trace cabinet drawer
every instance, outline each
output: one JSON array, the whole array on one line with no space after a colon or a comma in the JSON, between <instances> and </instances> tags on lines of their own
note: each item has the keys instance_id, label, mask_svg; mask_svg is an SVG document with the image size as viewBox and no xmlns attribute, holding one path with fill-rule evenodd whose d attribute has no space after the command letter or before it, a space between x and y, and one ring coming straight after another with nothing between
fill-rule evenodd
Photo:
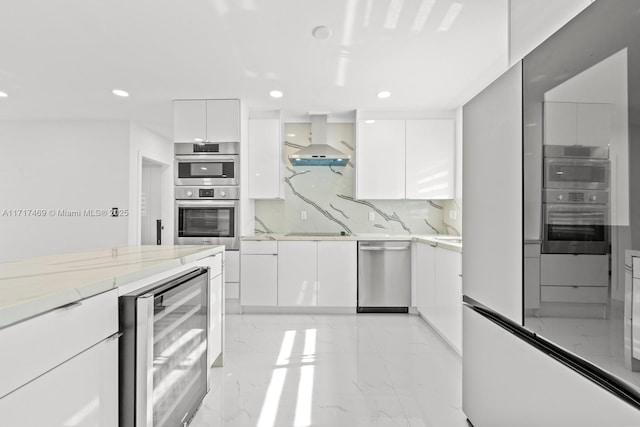
<instances>
[{"instance_id":1,"label":"cabinet drawer","mask_svg":"<svg viewBox=\"0 0 640 427\"><path fill-rule=\"evenodd\" d=\"M225 251L225 282L239 282L240 272L240 251Z\"/></svg>"},{"instance_id":2,"label":"cabinet drawer","mask_svg":"<svg viewBox=\"0 0 640 427\"><path fill-rule=\"evenodd\" d=\"M541 284L548 286L594 286L599 287L608 285L609 279L609 260L608 255L572 255L546 254L541 256Z\"/></svg>"},{"instance_id":3,"label":"cabinet drawer","mask_svg":"<svg viewBox=\"0 0 640 427\"><path fill-rule=\"evenodd\" d=\"M608 291L607 287L594 287L590 286L586 287L556 286L541 286L541 302L558 302L581 303L606 303L608 299Z\"/></svg>"},{"instance_id":4,"label":"cabinet drawer","mask_svg":"<svg viewBox=\"0 0 640 427\"><path fill-rule=\"evenodd\" d=\"M278 241L243 241L241 244L241 250L243 255L248 254L278 254Z\"/></svg>"},{"instance_id":5,"label":"cabinet drawer","mask_svg":"<svg viewBox=\"0 0 640 427\"><path fill-rule=\"evenodd\" d=\"M8 393L85 350L118 331L118 310L117 289L106 292L51 311L0 330L0 340L2 347L0 354L0 398Z\"/></svg>"}]
</instances>

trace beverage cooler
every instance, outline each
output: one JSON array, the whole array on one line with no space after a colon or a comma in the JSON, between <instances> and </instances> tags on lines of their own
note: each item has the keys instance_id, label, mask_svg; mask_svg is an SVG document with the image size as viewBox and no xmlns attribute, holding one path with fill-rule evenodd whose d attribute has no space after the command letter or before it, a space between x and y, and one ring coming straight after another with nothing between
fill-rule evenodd
<instances>
[{"instance_id":1,"label":"beverage cooler","mask_svg":"<svg viewBox=\"0 0 640 427\"><path fill-rule=\"evenodd\" d=\"M209 388L209 372L207 364L207 331L209 313L208 296L209 270L205 268L197 268L120 297L119 303L120 317L120 329L123 334L120 344L120 427L164 427L183 426L192 418Z\"/></svg>"}]
</instances>

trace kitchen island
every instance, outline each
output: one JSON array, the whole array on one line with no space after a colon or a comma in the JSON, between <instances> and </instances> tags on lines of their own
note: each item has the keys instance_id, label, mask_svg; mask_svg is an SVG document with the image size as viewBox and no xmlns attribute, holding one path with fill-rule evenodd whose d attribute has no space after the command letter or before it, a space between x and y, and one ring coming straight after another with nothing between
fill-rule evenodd
<instances>
[{"instance_id":1,"label":"kitchen island","mask_svg":"<svg viewBox=\"0 0 640 427\"><path fill-rule=\"evenodd\" d=\"M216 358L221 363L223 348L223 246L130 246L56 255L0 264L0 346L4 349L0 354L0 418L8 425L18 426L37 425L119 425L118 417L119 397L118 390L119 362L118 339L120 334L118 298L122 295L200 267L208 267L210 272L209 297L210 306L209 341L209 366ZM38 411L23 411L28 407L35 407Z\"/></svg>"}]
</instances>

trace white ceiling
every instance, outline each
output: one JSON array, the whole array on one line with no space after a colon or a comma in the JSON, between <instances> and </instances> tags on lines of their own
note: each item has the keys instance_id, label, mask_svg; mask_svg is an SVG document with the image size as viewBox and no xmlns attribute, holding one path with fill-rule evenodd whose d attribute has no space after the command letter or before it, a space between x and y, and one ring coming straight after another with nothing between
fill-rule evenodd
<instances>
[{"instance_id":1,"label":"white ceiling","mask_svg":"<svg viewBox=\"0 0 640 427\"><path fill-rule=\"evenodd\" d=\"M8 0L3 2L0 29L0 90L10 95L0 99L0 119L129 119L171 124L171 99L192 98L241 98L251 110L282 110L289 114L311 111L336 113L354 109L373 110L450 110L462 104L507 68L507 0L55 0ZM330 40L314 40L310 31L319 24L332 28ZM440 28L451 7L461 9L448 29ZM115 87L130 91L130 98L118 98L110 93ZM270 89L280 89L286 95L279 101L268 96ZM375 96L379 90L391 90L392 96L384 101ZM423 26L416 17L421 8L423 12Z\"/></svg>"}]
</instances>

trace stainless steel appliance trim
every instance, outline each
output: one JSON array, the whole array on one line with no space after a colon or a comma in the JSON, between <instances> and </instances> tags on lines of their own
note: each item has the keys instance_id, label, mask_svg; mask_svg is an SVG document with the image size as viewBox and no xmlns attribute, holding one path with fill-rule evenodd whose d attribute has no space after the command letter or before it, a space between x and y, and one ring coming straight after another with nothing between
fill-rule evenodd
<instances>
[{"instance_id":1,"label":"stainless steel appliance trim","mask_svg":"<svg viewBox=\"0 0 640 427\"><path fill-rule=\"evenodd\" d=\"M181 207L239 207L239 200L176 200L176 206Z\"/></svg>"},{"instance_id":2,"label":"stainless steel appliance trim","mask_svg":"<svg viewBox=\"0 0 640 427\"><path fill-rule=\"evenodd\" d=\"M387 247L367 246L361 246L360 250L369 251L406 251L410 249L410 247Z\"/></svg>"},{"instance_id":3,"label":"stainless steel appliance trim","mask_svg":"<svg viewBox=\"0 0 640 427\"><path fill-rule=\"evenodd\" d=\"M239 143L234 141L228 142L212 142L178 143L174 144L174 154L177 156L191 155L200 156L214 156L228 154L239 154ZM218 145L219 152L199 152L195 151L195 146L204 146L209 144L212 145Z\"/></svg>"},{"instance_id":4,"label":"stainless steel appliance trim","mask_svg":"<svg viewBox=\"0 0 640 427\"><path fill-rule=\"evenodd\" d=\"M571 145L567 146L563 145L544 145L544 157L565 158L596 159L609 159L609 148L601 146L589 146Z\"/></svg>"},{"instance_id":5,"label":"stainless steel appliance trim","mask_svg":"<svg viewBox=\"0 0 640 427\"><path fill-rule=\"evenodd\" d=\"M210 162L223 161L228 160L237 161L240 155L234 154L227 154L219 155L208 153L200 155L182 155L175 158L175 162L180 163L185 163L183 162L192 163L199 163Z\"/></svg>"},{"instance_id":6,"label":"stainless steel appliance trim","mask_svg":"<svg viewBox=\"0 0 640 427\"><path fill-rule=\"evenodd\" d=\"M180 186L174 188L174 199L179 200L239 200L239 186ZM208 197L200 196L200 190L213 190L214 194L214 197ZM192 195L188 195L190 191ZM222 196L223 192L225 196Z\"/></svg>"},{"instance_id":7,"label":"stainless steel appliance trim","mask_svg":"<svg viewBox=\"0 0 640 427\"><path fill-rule=\"evenodd\" d=\"M137 298L136 303L137 314L136 319L136 400L135 406L136 410L136 425L140 426L153 427L153 335L153 308L154 300L153 295L144 295Z\"/></svg>"}]
</instances>

